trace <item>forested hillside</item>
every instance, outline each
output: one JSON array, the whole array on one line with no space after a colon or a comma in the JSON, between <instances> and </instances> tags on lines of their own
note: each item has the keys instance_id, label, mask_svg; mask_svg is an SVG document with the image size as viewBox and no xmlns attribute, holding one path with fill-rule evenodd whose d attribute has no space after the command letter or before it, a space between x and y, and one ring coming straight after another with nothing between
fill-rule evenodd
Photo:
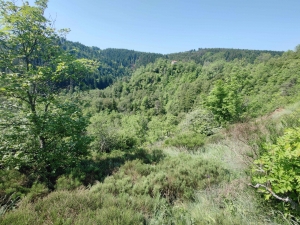
<instances>
[{"instance_id":1,"label":"forested hillside","mask_svg":"<svg viewBox=\"0 0 300 225\"><path fill-rule=\"evenodd\" d=\"M95 74L92 74L84 79L84 84L88 86L89 89L104 89L118 79L129 77L136 68L147 65L149 63L153 63L158 58L162 58L167 57L161 54L152 53L138 52L133 50L119 49L106 49L102 50L97 47L88 47L84 45L77 42L73 42L65 40L62 43L62 48L67 51L72 55L79 59L83 58L93 60L100 62L100 63Z\"/></svg>"},{"instance_id":2,"label":"forested hillside","mask_svg":"<svg viewBox=\"0 0 300 225\"><path fill-rule=\"evenodd\" d=\"M249 63L244 59L227 62L224 60L218 60L211 62L206 62L205 65L198 64L193 61L186 62L182 61L172 64L170 60L164 59L159 59L154 63L149 64L136 70L128 82L118 81L112 86L103 91L99 92L98 104L101 109L116 109L120 112L146 112L151 115L156 115L171 114L176 116L183 112L187 113L198 107L207 108L218 114L220 122L223 120L228 122L232 122L264 114L290 103L299 100L298 90L299 90L298 82L299 72L297 67L299 60L299 54L294 52L286 52L280 57L270 57L262 61L258 60L266 54L258 55L255 63ZM115 101L114 108L106 104Z\"/></svg>"},{"instance_id":3,"label":"forested hillside","mask_svg":"<svg viewBox=\"0 0 300 225\"><path fill-rule=\"evenodd\" d=\"M106 49L102 50L97 47L88 47L77 42L73 42L62 39L62 48L74 56L79 59L84 58L99 61L98 71L94 74L92 74L84 79L84 83L91 89L104 89L118 79L131 76L134 71L140 67L145 66L150 63L154 63L159 58L185 62L192 61L198 64L202 65L221 60L227 61L240 60L242 59L249 63L254 63L254 61L261 62L268 60L273 56L280 56L283 52L270 51L250 50L226 49L200 49L197 51L194 50L180 53L168 54L165 55L153 53L139 52L133 50L119 49Z\"/></svg>"},{"instance_id":4,"label":"forested hillside","mask_svg":"<svg viewBox=\"0 0 300 225\"><path fill-rule=\"evenodd\" d=\"M299 224L300 164L300 46L293 51L280 52L225 49L204 49L167 55L137 52L129 50L111 49L102 50L63 40L64 34L51 28L51 23L43 15L47 4L46 0L37 1L34 7L26 3L18 6L13 2L1 0L0 58L0 224L216 224ZM111 77L111 81L105 83L102 77Z\"/></svg>"},{"instance_id":5,"label":"forested hillside","mask_svg":"<svg viewBox=\"0 0 300 225\"><path fill-rule=\"evenodd\" d=\"M284 52L276 51L258 50L236 49L214 48L206 48L204 49L200 48L197 50L192 50L178 53L168 54L168 58L174 60L190 61L192 60L199 64L203 65L206 62L212 62L218 60L232 61L236 59L243 59L249 63L254 63L256 60L261 61L266 60L273 56L280 56Z\"/></svg>"}]
</instances>

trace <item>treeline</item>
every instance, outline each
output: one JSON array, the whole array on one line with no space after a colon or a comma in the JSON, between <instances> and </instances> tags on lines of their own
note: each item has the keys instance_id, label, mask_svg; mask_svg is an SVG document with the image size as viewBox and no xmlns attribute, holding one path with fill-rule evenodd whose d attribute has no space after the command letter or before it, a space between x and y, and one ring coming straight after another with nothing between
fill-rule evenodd
<instances>
[{"instance_id":1,"label":"treeline","mask_svg":"<svg viewBox=\"0 0 300 225\"><path fill-rule=\"evenodd\" d=\"M132 50L110 48L102 50L97 47L88 47L78 42L74 42L63 40L62 43L62 48L78 58L84 58L98 61L100 62L97 73L91 74L84 79L84 84L88 86L89 89L104 89L118 79L131 76L134 71L140 67L145 66L150 63L154 63L158 58L187 62L193 61L197 64L204 66L207 64L217 61L223 60L227 62L235 60L243 60L247 63L256 63L268 61L272 57L280 57L284 52L274 51L250 50L231 49L213 48L193 50L189 51L164 55L163 54L140 52Z\"/></svg>"},{"instance_id":2,"label":"treeline","mask_svg":"<svg viewBox=\"0 0 300 225\"><path fill-rule=\"evenodd\" d=\"M115 49L111 48L102 50L97 47L88 47L78 42L74 42L63 40L62 43L62 48L78 58L84 58L99 61L100 63L98 68L98 72L89 76L84 79L84 83L91 89L103 89L110 85L119 78L130 76L135 69L141 66L145 66L149 63L153 63L158 58L165 57L161 54L141 52L132 50L120 49Z\"/></svg>"},{"instance_id":3,"label":"treeline","mask_svg":"<svg viewBox=\"0 0 300 225\"><path fill-rule=\"evenodd\" d=\"M281 51L255 50L237 49L215 48L200 48L197 50L191 50L189 51L170 54L169 53L168 58L172 60L190 61L192 60L199 64L203 65L206 62L211 62L219 60L224 60L228 62L236 59L240 60L242 59L249 63L253 63L256 61L262 61L267 60L275 56L280 56L284 53Z\"/></svg>"}]
</instances>

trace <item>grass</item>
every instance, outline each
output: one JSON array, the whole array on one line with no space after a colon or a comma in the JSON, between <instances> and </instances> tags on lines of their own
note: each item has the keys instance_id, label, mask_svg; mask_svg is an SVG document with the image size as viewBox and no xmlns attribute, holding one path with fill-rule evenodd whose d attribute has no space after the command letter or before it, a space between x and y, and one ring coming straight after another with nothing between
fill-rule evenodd
<instances>
[{"instance_id":1,"label":"grass","mask_svg":"<svg viewBox=\"0 0 300 225\"><path fill-rule=\"evenodd\" d=\"M277 216L270 215L270 209L268 210L262 207L262 203L255 197L255 193L245 185L246 180L240 179L236 179L231 182L212 189L197 192L195 201L187 205L189 211L196 224L243 224L247 225L262 224L284 224L283 219Z\"/></svg>"}]
</instances>

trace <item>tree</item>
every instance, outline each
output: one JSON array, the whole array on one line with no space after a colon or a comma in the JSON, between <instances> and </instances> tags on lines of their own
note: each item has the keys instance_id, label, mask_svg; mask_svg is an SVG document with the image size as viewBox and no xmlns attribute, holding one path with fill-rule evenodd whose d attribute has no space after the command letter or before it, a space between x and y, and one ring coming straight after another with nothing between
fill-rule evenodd
<instances>
[{"instance_id":1,"label":"tree","mask_svg":"<svg viewBox=\"0 0 300 225\"><path fill-rule=\"evenodd\" d=\"M50 186L54 179L69 167L76 165L80 159L88 154L88 146L90 139L84 133L89 120L84 116L73 100L69 100L58 95L69 81L77 82L91 70L82 61L73 59L73 57L64 52L60 46L61 37L66 31L58 32L51 27L51 23L43 16L48 0L37 0L34 7L25 2L20 7L12 2L0 0L1 19L0 36L0 67L1 71L0 82L0 93L1 105L0 109L1 119L0 124L1 128L0 141L1 159L0 164L1 168L16 168L23 172L35 175L34 177L47 182Z\"/></svg>"},{"instance_id":2,"label":"tree","mask_svg":"<svg viewBox=\"0 0 300 225\"><path fill-rule=\"evenodd\" d=\"M300 44L295 47L295 52L299 53L300 51Z\"/></svg>"},{"instance_id":3,"label":"tree","mask_svg":"<svg viewBox=\"0 0 300 225\"><path fill-rule=\"evenodd\" d=\"M226 82L221 81L223 80L218 80L209 95L206 103L208 107L212 112L215 116L218 122L222 124L223 123L232 122L236 121L240 118L241 114L244 110L242 106L242 98L239 92L241 88L239 83L237 77L233 76Z\"/></svg>"}]
</instances>

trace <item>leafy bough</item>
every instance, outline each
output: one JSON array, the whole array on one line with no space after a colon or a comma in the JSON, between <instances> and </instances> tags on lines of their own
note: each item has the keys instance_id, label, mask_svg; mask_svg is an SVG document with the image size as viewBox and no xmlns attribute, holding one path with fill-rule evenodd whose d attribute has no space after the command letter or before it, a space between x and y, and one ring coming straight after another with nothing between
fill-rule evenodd
<instances>
[{"instance_id":1,"label":"leafy bough","mask_svg":"<svg viewBox=\"0 0 300 225\"><path fill-rule=\"evenodd\" d=\"M283 202L290 204L292 209L299 209L300 187L300 128L293 128L285 131L284 135L277 139L277 143L275 144L265 145L266 152L258 159L254 161L254 165L252 169L253 174L252 179L253 183L249 185L263 192L266 199L274 198Z\"/></svg>"}]
</instances>

